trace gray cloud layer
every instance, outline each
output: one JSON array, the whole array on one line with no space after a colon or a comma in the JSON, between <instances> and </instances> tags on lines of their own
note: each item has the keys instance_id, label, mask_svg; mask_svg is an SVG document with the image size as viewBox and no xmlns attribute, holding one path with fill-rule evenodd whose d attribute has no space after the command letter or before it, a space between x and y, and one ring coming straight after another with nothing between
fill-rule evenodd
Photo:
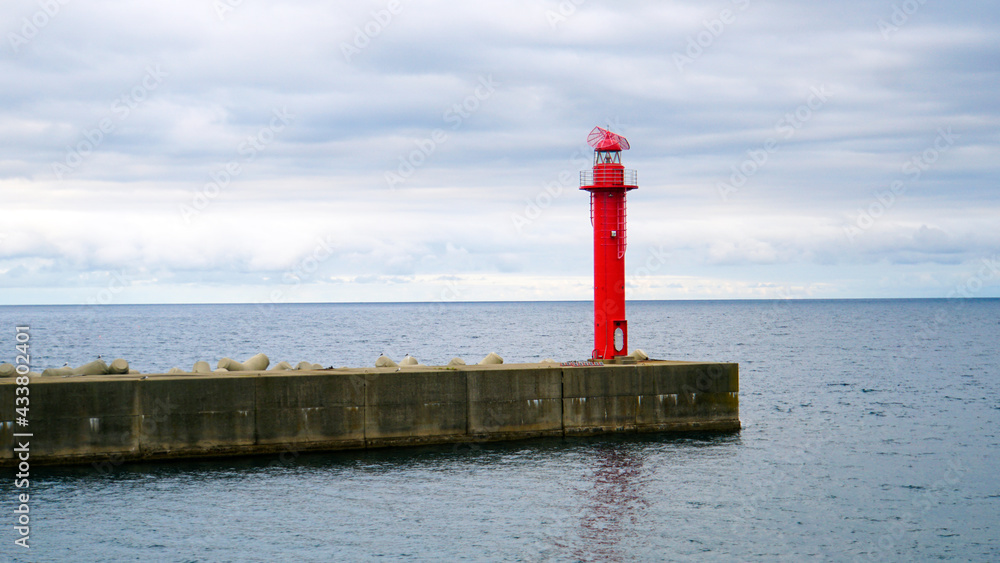
<instances>
[{"instance_id":1,"label":"gray cloud layer","mask_svg":"<svg viewBox=\"0 0 1000 563\"><path fill-rule=\"evenodd\" d=\"M126 277L115 301L268 300L277 287L285 300L588 299L590 264L587 195L577 191L578 171L590 165L584 135L596 124L609 124L632 141L625 163L639 170L640 190L630 194L630 295L637 298L768 297L784 292L804 296L945 296L978 275L984 283L977 296L1000 295L1000 277L976 273L1000 252L998 177L999 8L993 3L728 1L603 3L590 0L536 2L206 2L134 3L8 2L0 22L0 207L0 302L86 302Z\"/></svg>"}]
</instances>

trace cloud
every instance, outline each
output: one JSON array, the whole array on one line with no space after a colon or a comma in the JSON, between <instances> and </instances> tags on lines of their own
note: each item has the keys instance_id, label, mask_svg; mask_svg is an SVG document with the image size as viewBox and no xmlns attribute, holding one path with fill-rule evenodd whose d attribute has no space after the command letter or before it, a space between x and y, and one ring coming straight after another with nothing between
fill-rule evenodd
<instances>
[{"instance_id":1,"label":"cloud","mask_svg":"<svg viewBox=\"0 0 1000 563\"><path fill-rule=\"evenodd\" d=\"M754 296L758 283L806 288L815 296L882 294L885 280L906 271L920 295L969 268L998 249L998 65L995 30L1000 10L985 1L948 6L926 3L901 22L890 1L811 4L778 1L638 2L622 6L549 2L411 3L388 15L387 3L245 2L220 13L214 3L184 1L155 6L68 2L28 39L25 24L40 8L25 0L9 3L0 66L0 266L6 301L77 301L115 272L130 271L137 300L216 299L228 293L248 300L303 266L324 236L336 240L328 257L294 287L306 299L378 296L342 289L354 285L380 286L379 301L434 295L432 279L447 276L485 280L469 298L587 298L590 251L587 195L576 190L577 171L590 165L583 141L592 125L610 123L632 141L625 165L639 170L640 190L629 195L629 264L644 264L650 247L671 253L670 278L640 287L642 297ZM889 205L883 202L896 181L904 183ZM955 136L945 149L937 141L943 129ZM835 267L852 271L850 280L837 279ZM403 182L389 183L386 176L407 171ZM551 276L576 282L533 283ZM293 116L276 127L275 112Z\"/></svg>"}]
</instances>

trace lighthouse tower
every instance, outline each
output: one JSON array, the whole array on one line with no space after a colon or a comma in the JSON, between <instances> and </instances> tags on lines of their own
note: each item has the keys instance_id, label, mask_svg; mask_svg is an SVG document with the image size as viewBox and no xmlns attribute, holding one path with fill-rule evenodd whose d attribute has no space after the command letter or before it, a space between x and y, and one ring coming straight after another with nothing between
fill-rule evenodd
<instances>
[{"instance_id":1,"label":"lighthouse tower","mask_svg":"<svg viewBox=\"0 0 1000 563\"><path fill-rule=\"evenodd\" d=\"M597 126L588 135L588 144L595 149L593 170L581 172L581 189L591 193L590 212L594 235L594 287L595 341L592 359L611 359L628 354L628 338L627 323L625 319L624 262L627 241L626 232L626 192L637 188L637 171L625 169L621 163L621 151L630 149L625 137Z\"/></svg>"}]
</instances>

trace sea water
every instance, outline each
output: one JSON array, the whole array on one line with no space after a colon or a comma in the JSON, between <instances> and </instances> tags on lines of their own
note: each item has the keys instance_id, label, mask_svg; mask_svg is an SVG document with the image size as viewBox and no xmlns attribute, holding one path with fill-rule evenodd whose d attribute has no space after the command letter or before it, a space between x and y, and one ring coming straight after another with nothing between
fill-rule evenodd
<instances>
[{"instance_id":1,"label":"sea water","mask_svg":"<svg viewBox=\"0 0 1000 563\"><path fill-rule=\"evenodd\" d=\"M0 558L21 561L287 561L390 560L630 561L691 560L792 561L813 558L841 561L954 559L1000 561L1000 299L951 300L739 301L628 302L629 344L654 358L739 362L742 431L734 434L616 436L313 454L287 451L267 456L196 462L31 468L31 549L14 546L15 470L0 480L0 502L9 524L0 535ZM381 352L398 359L409 353L425 364L443 364L456 355L471 363L494 351L510 362L586 359L592 346L591 304L580 302L513 303L81 306L0 307L0 361L13 360L15 325L31 326L32 364L37 369L122 357L142 372L160 372L226 356L241 360L263 351L273 362L306 360L332 367L372 365Z\"/></svg>"}]
</instances>

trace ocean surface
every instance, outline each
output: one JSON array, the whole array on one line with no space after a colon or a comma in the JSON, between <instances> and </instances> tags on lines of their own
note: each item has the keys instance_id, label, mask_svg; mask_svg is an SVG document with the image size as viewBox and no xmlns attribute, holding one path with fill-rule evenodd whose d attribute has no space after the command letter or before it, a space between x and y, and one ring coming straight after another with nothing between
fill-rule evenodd
<instances>
[{"instance_id":1,"label":"ocean surface","mask_svg":"<svg viewBox=\"0 0 1000 563\"><path fill-rule=\"evenodd\" d=\"M512 443L317 454L296 453L208 462L32 469L30 551L14 545L14 472L0 480L1 561L339 561L343 560L496 561L830 560L835 561L1000 560L1000 299L917 300L628 302L630 345L660 359L729 361L740 363L742 432L725 435L653 435L541 440ZM381 352L397 359L409 353L425 364L443 364L456 355L471 363L494 351L510 362L586 359L592 344L591 305L583 302L497 303L0 307L0 361L14 359L14 326L30 325L34 369L123 357L144 373L266 352L273 362L306 360L329 366L370 366Z\"/></svg>"}]
</instances>

